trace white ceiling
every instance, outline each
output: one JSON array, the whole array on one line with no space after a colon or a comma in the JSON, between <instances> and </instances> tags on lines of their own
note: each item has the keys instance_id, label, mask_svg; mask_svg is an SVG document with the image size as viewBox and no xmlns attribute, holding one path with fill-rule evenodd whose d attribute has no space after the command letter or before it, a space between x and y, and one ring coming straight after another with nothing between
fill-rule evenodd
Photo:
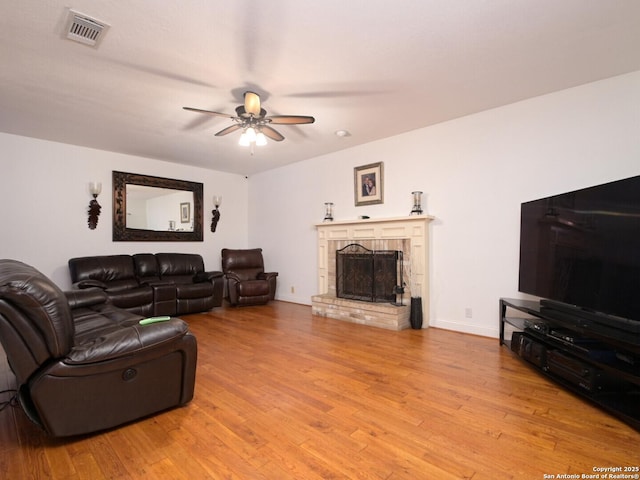
<instances>
[{"instance_id":1,"label":"white ceiling","mask_svg":"<svg viewBox=\"0 0 640 480\"><path fill-rule=\"evenodd\" d=\"M371 0L274 0L270 1L230 0L138 0L134 2L82 0L1 0L0 11L0 131L247 175L532 97L640 69L640 0ZM276 127L287 139L257 148L252 157L248 148L237 146L239 132L217 138L213 134L231 124L230 120L184 111L183 106L233 113L245 90L257 91L268 114L315 115L316 124ZM69 7L111 25L97 49L64 39L63 30ZM341 128L351 132L351 137L339 138L333 133Z\"/></svg>"}]
</instances>

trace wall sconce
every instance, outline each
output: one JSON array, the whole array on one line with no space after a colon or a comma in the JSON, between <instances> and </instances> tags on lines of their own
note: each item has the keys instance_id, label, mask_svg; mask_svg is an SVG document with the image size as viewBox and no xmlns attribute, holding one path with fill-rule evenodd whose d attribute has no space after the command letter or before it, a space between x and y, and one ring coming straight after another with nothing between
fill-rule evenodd
<instances>
[{"instance_id":1,"label":"wall sconce","mask_svg":"<svg viewBox=\"0 0 640 480\"><path fill-rule=\"evenodd\" d=\"M213 200L215 208L212 212L211 232L215 232L217 227L218 222L220 218L220 214L219 207L221 204L222 200L222 196L220 195L214 195Z\"/></svg>"},{"instance_id":2,"label":"wall sconce","mask_svg":"<svg viewBox=\"0 0 640 480\"><path fill-rule=\"evenodd\" d=\"M88 212L88 225L91 230L95 229L97 225L99 214L100 216L101 207L97 201L97 197L101 192L102 187L101 182L90 182L89 186L89 190L93 197L93 198L90 202Z\"/></svg>"}]
</instances>

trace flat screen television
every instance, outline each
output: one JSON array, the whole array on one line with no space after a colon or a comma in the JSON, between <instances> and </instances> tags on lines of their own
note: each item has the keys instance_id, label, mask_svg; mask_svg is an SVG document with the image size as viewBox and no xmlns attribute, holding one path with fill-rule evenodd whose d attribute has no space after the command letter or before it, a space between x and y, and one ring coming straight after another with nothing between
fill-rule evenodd
<instances>
[{"instance_id":1,"label":"flat screen television","mask_svg":"<svg viewBox=\"0 0 640 480\"><path fill-rule=\"evenodd\" d=\"M522 203L521 214L519 288L521 292L548 299L589 312L595 312L629 319L631 323L640 322L640 176L634 177Z\"/></svg>"}]
</instances>

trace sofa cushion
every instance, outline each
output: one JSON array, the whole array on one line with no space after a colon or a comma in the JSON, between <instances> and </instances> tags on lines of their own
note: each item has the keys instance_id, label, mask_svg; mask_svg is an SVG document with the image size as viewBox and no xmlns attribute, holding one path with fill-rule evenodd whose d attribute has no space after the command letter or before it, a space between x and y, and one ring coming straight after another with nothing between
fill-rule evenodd
<instances>
[{"instance_id":1,"label":"sofa cushion","mask_svg":"<svg viewBox=\"0 0 640 480\"><path fill-rule=\"evenodd\" d=\"M108 293L116 293L130 290L139 288L139 284L137 280L133 278L129 279L114 280L108 283L105 290Z\"/></svg>"},{"instance_id":2,"label":"sofa cushion","mask_svg":"<svg viewBox=\"0 0 640 480\"><path fill-rule=\"evenodd\" d=\"M138 278L141 283L156 283L160 278L157 260L155 254L145 253L143 254L133 254L134 269Z\"/></svg>"},{"instance_id":3,"label":"sofa cushion","mask_svg":"<svg viewBox=\"0 0 640 480\"><path fill-rule=\"evenodd\" d=\"M193 299L198 298L209 297L213 296L214 289L212 283L194 283L190 284L176 284L176 297L179 299Z\"/></svg>"},{"instance_id":4,"label":"sofa cushion","mask_svg":"<svg viewBox=\"0 0 640 480\"><path fill-rule=\"evenodd\" d=\"M264 263L261 248L249 249L226 249L222 249L222 255L223 271L226 272L247 269L256 269L261 272L264 271Z\"/></svg>"},{"instance_id":5,"label":"sofa cushion","mask_svg":"<svg viewBox=\"0 0 640 480\"><path fill-rule=\"evenodd\" d=\"M265 280L248 280L237 284L238 295L242 297L247 296L269 295L269 283Z\"/></svg>"},{"instance_id":6,"label":"sofa cushion","mask_svg":"<svg viewBox=\"0 0 640 480\"><path fill-rule=\"evenodd\" d=\"M230 271L229 275L234 277L241 281L256 280L263 272L263 270L258 268L244 268L246 269L241 269Z\"/></svg>"},{"instance_id":7,"label":"sofa cushion","mask_svg":"<svg viewBox=\"0 0 640 480\"><path fill-rule=\"evenodd\" d=\"M204 262L201 255L197 254L171 253L157 253L156 257L158 264L160 276L164 279L165 276L186 275L192 278L196 273L204 271Z\"/></svg>"},{"instance_id":8,"label":"sofa cushion","mask_svg":"<svg viewBox=\"0 0 640 480\"><path fill-rule=\"evenodd\" d=\"M181 338L188 332L188 325L183 321L176 318L167 321L140 326L139 321L142 317L135 316L109 305L105 305L97 311L87 310L83 312L74 313L76 324L75 344L65 359L65 363L74 364L83 364L106 361L113 358L117 358Z\"/></svg>"},{"instance_id":9,"label":"sofa cushion","mask_svg":"<svg viewBox=\"0 0 640 480\"><path fill-rule=\"evenodd\" d=\"M176 285L192 285L194 282L194 275L165 275L162 280L164 282L169 282Z\"/></svg>"},{"instance_id":10,"label":"sofa cushion","mask_svg":"<svg viewBox=\"0 0 640 480\"><path fill-rule=\"evenodd\" d=\"M74 283L84 280L91 279L99 280L106 283L126 279L135 279L133 259L130 255L109 255L105 256L78 257L70 259L68 263L72 281Z\"/></svg>"},{"instance_id":11,"label":"sofa cushion","mask_svg":"<svg viewBox=\"0 0 640 480\"><path fill-rule=\"evenodd\" d=\"M149 286L142 286L129 289L130 290L122 290L114 292L106 290L113 304L121 308L129 309L135 307L143 306L152 304L153 300L153 289Z\"/></svg>"}]
</instances>

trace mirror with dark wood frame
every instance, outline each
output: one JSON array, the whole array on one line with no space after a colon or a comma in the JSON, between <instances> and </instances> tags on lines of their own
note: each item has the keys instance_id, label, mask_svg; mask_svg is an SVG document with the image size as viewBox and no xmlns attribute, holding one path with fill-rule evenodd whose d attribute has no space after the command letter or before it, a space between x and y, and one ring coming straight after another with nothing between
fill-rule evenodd
<instances>
[{"instance_id":1,"label":"mirror with dark wood frame","mask_svg":"<svg viewBox=\"0 0 640 480\"><path fill-rule=\"evenodd\" d=\"M123 172L113 171L113 241L203 241L203 183L194 182Z\"/></svg>"}]
</instances>

